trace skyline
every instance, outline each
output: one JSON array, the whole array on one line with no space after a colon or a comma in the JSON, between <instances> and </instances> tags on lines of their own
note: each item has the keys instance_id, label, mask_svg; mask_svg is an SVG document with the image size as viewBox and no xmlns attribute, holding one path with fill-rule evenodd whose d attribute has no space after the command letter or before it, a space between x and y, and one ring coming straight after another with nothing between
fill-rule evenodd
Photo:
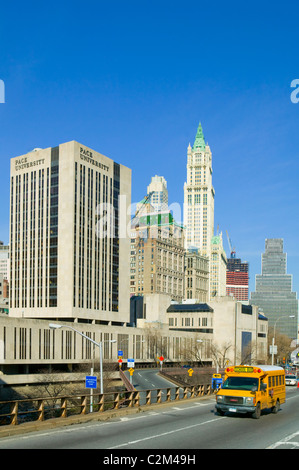
<instances>
[{"instance_id":1,"label":"skyline","mask_svg":"<svg viewBox=\"0 0 299 470\"><path fill-rule=\"evenodd\" d=\"M183 187L186 180L187 146L193 145L199 121L212 153L213 183L215 191L215 230L222 231L225 251L229 257L226 229L236 251L236 256L249 263L250 292L255 291L255 275L261 273L261 260L266 238L283 238L287 262L287 273L293 275L293 291L299 293L298 206L298 183L299 105L291 100L292 81L298 78L296 55L297 26L296 21L299 6L292 1L287 9L271 4L271 9L254 1L249 9L234 2L225 5L191 1L186 6L178 2L139 2L132 0L128 6L117 0L109 5L91 1L87 4L77 1L42 5L35 1L3 5L0 32L2 48L0 52L0 79L5 83L5 102L0 104L0 159L1 164L0 185L1 208L0 215L0 240L9 243L9 187L10 159L28 152L37 147L48 148L73 139L132 169L132 204L144 198L153 175L166 178L170 204L178 203L183 209Z\"/></svg>"}]
</instances>

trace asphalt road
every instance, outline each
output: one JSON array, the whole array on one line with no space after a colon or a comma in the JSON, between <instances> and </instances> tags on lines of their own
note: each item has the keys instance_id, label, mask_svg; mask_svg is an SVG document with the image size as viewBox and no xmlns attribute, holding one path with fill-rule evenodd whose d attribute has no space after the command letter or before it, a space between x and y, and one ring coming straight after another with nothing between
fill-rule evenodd
<instances>
[{"instance_id":1,"label":"asphalt road","mask_svg":"<svg viewBox=\"0 0 299 470\"><path fill-rule=\"evenodd\" d=\"M139 449L156 449L155 455L162 455L163 451L171 450L172 454L193 455L197 458L196 450L203 449L276 449L299 448L299 389L292 387L287 387L287 401L277 414L267 413L263 414L259 420L255 420L250 417L242 415L218 416L215 412L215 398L211 396L149 407L147 411L125 417L112 419L106 422L89 422L41 432L4 438L0 439L0 449L106 449L97 455L97 463L108 463L102 459L109 458L118 458L122 455L131 456L136 459L134 466L148 458L148 454ZM156 380L164 379L155 377L148 371L140 378L139 387L141 381L154 378L152 384L157 385ZM137 380L135 376L133 383ZM131 468L134 463L132 459Z\"/></svg>"},{"instance_id":2,"label":"asphalt road","mask_svg":"<svg viewBox=\"0 0 299 470\"><path fill-rule=\"evenodd\" d=\"M166 400L167 391L166 389L172 387L171 394L172 399L174 399L175 393L175 385L164 378L158 374L158 370L154 369L140 370L136 369L132 377L132 383L134 387L137 391L152 390L152 395L151 399L154 403L157 395L157 389L161 389L161 398L162 402ZM144 405L146 401L146 393L140 392L140 405ZM182 398L183 395L183 389L180 389L179 393ZM130 377L128 371L125 372L128 378Z\"/></svg>"}]
</instances>

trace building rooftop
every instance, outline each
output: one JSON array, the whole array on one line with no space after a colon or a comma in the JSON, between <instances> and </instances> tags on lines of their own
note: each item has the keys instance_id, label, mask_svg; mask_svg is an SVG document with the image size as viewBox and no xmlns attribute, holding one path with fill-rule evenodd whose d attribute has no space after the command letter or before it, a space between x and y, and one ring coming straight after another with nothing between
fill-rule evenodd
<instances>
[{"instance_id":1,"label":"building rooftop","mask_svg":"<svg viewBox=\"0 0 299 470\"><path fill-rule=\"evenodd\" d=\"M167 312L179 313L180 312L190 312L194 311L195 312L212 312L214 311L208 304L204 303L202 304L174 304L169 306L167 310Z\"/></svg>"}]
</instances>

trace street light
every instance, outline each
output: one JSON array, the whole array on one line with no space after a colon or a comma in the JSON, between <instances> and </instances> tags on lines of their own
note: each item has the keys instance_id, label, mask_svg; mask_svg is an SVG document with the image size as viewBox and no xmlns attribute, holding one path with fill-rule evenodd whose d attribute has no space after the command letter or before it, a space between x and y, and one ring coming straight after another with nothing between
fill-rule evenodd
<instances>
[{"instance_id":1,"label":"street light","mask_svg":"<svg viewBox=\"0 0 299 470\"><path fill-rule=\"evenodd\" d=\"M90 338L86 335L72 327L67 325L63 325L51 323L49 323L49 327L52 329L66 328L74 331L86 339L94 344L99 347L100 357L100 393L103 394L103 360L102 345L103 341L97 342ZM115 340L109 340L108 342L114 343L117 341Z\"/></svg>"},{"instance_id":2,"label":"street light","mask_svg":"<svg viewBox=\"0 0 299 470\"><path fill-rule=\"evenodd\" d=\"M272 365L274 365L274 353L275 337L275 331L277 322L282 318L295 318L295 315L284 315L282 316L281 316L275 321L274 328L273 336L272 341Z\"/></svg>"}]
</instances>

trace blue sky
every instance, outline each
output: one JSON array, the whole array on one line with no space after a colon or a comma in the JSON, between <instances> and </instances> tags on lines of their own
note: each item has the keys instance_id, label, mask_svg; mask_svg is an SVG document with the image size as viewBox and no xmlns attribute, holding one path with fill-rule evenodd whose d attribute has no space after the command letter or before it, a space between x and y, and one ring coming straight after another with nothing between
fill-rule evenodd
<instances>
[{"instance_id":1,"label":"blue sky","mask_svg":"<svg viewBox=\"0 0 299 470\"><path fill-rule=\"evenodd\" d=\"M250 289L254 290L255 274L261 273L261 254L264 250L265 238L279 237L284 239L284 249L288 254L288 273L293 274L293 290L299 292L298 205L299 104L291 103L291 81L299 78L298 61L298 2L243 2L144 0L113 1L89 0L84 1L70 0L45 2L29 1L2 2L0 20L0 78L5 82L5 103L0 104L0 199L0 238L7 244L9 236L9 182L10 158L26 153L36 147L48 148L70 140L76 140L108 156L118 162L132 168L132 203L144 197L151 177L156 174L164 176L168 182L169 202L183 204L183 186L186 179L187 145L193 143L199 121L213 153L213 183L215 190L215 228L223 232L224 246L228 254L227 229L238 256L250 263Z\"/></svg>"}]
</instances>

